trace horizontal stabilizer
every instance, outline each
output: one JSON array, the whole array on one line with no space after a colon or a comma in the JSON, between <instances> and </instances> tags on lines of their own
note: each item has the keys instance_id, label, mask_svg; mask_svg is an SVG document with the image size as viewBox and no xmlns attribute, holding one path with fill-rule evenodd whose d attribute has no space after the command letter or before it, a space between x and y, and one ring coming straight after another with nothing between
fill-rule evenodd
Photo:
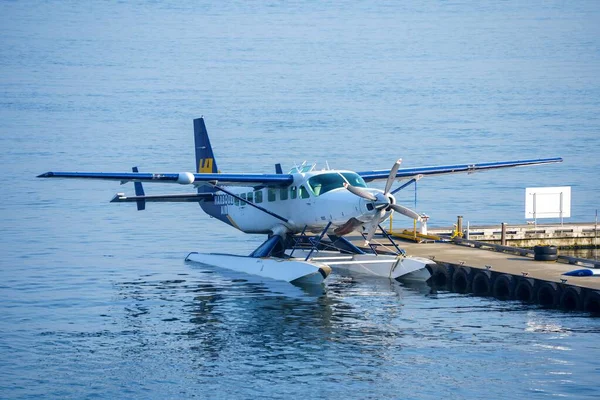
<instances>
[{"instance_id":1,"label":"horizontal stabilizer","mask_svg":"<svg viewBox=\"0 0 600 400\"><path fill-rule=\"evenodd\" d=\"M197 193L175 194L159 195L137 196L126 196L122 193L117 193L110 202L137 202L141 201L148 202L190 202L211 201L214 197L212 193Z\"/></svg>"}]
</instances>

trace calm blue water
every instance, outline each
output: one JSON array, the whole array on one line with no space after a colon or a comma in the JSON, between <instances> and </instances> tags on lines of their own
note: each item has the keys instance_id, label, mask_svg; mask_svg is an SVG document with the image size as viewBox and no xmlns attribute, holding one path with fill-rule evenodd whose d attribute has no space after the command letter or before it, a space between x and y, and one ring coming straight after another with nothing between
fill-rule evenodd
<instances>
[{"instance_id":1,"label":"calm blue water","mask_svg":"<svg viewBox=\"0 0 600 400\"><path fill-rule=\"evenodd\" d=\"M0 3L0 229L0 398L281 398L310 397L349 398L598 398L600 321L583 314L548 311L520 304L465 296L379 280L331 276L324 288L312 291L182 262L188 251L249 253L263 238L243 235L185 204L150 205L145 212L107 203L115 192L134 190L114 183L36 180L32 177L48 170L125 171L137 164L145 172L184 171L193 169L192 118L204 115L222 171L272 172L277 161L288 167L306 160L357 170L389 168L399 156L409 166L560 156L566 161L559 165L426 179L419 183L416 209L431 216L431 225L450 225L459 214L472 223L524 222L524 187L572 185L572 221L591 221L599 205L600 95L600 5L597 1L415 2L183 2L96 3L35 1ZM413 208L414 192L408 189L398 199ZM148 193L172 192L182 188L152 186Z\"/></svg>"}]
</instances>

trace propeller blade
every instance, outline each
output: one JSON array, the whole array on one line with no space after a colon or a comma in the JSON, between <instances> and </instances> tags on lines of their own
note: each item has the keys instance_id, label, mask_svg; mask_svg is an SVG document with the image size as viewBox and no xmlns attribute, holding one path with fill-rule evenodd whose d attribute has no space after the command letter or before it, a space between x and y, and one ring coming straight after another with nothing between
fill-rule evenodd
<instances>
[{"instance_id":1,"label":"propeller blade","mask_svg":"<svg viewBox=\"0 0 600 400\"><path fill-rule=\"evenodd\" d=\"M398 170L402 161L402 159L398 159L390 171L388 178L386 182L384 193L389 193L394 181Z\"/></svg>"},{"instance_id":2,"label":"propeller blade","mask_svg":"<svg viewBox=\"0 0 600 400\"><path fill-rule=\"evenodd\" d=\"M365 246L367 246L370 242L374 235L381 220L381 219L385 214L385 210L379 210L377 213L369 223L367 237L365 241Z\"/></svg>"},{"instance_id":3,"label":"propeller blade","mask_svg":"<svg viewBox=\"0 0 600 400\"><path fill-rule=\"evenodd\" d=\"M358 196L367 200L373 201L377 200L376 196L369 192L360 188L344 183L344 187L352 193Z\"/></svg>"},{"instance_id":4,"label":"propeller blade","mask_svg":"<svg viewBox=\"0 0 600 400\"><path fill-rule=\"evenodd\" d=\"M391 204L390 206L393 210L410 218L415 219L419 221L421 221L421 216L416 212L415 211L403 206L396 204Z\"/></svg>"}]
</instances>

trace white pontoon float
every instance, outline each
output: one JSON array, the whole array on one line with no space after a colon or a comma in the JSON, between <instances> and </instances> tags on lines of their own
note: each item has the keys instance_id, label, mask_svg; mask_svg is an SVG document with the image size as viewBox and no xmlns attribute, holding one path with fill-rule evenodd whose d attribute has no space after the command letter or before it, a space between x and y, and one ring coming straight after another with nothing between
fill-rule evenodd
<instances>
[{"instance_id":1,"label":"white pontoon float","mask_svg":"<svg viewBox=\"0 0 600 400\"><path fill-rule=\"evenodd\" d=\"M430 265L435 263L427 258L406 256L402 250L389 238L397 251L377 252L374 246L362 249L357 247L343 237L329 236L329 240L323 239L323 235L312 237L304 235L295 235L283 241L274 236L269 239L249 256L213 253L206 254L193 252L186 257L186 261L191 261L278 280L301 284L319 284L334 270L353 275L367 275L405 281L427 281L431 275Z\"/></svg>"}]
</instances>

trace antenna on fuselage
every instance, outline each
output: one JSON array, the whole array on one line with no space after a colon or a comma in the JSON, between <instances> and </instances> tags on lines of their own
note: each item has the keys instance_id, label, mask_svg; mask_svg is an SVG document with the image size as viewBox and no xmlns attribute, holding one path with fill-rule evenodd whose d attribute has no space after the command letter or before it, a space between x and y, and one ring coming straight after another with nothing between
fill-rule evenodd
<instances>
[{"instance_id":1,"label":"antenna on fuselage","mask_svg":"<svg viewBox=\"0 0 600 400\"><path fill-rule=\"evenodd\" d=\"M326 165L326 170L331 170L330 166L329 165L327 160L325 161Z\"/></svg>"}]
</instances>

